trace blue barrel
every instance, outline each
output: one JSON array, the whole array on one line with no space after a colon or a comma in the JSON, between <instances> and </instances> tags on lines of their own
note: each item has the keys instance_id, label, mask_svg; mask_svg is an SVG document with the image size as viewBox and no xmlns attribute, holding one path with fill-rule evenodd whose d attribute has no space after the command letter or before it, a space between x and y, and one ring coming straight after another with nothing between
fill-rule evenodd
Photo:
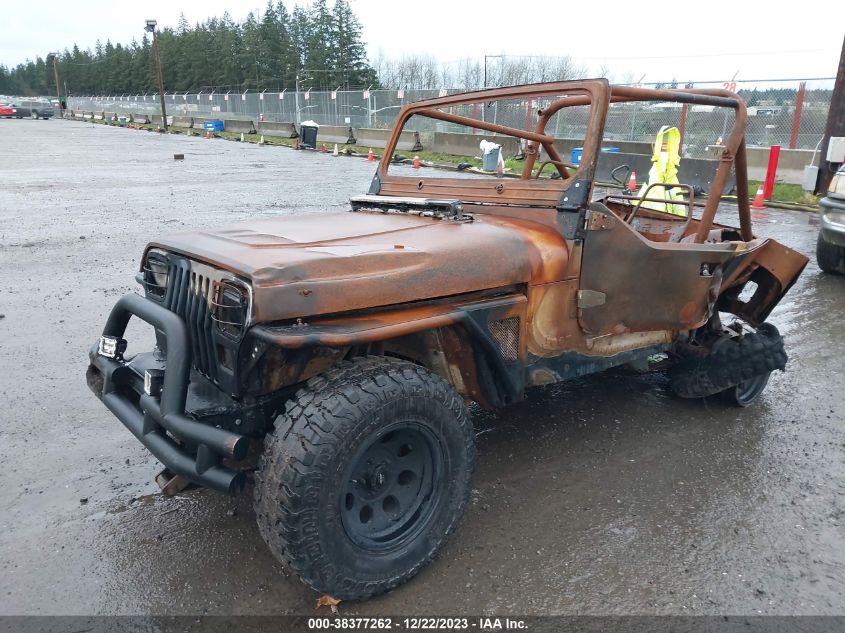
<instances>
[{"instance_id":1,"label":"blue barrel","mask_svg":"<svg viewBox=\"0 0 845 633\"><path fill-rule=\"evenodd\" d=\"M208 120L203 123L203 129L207 131L220 132L224 131L225 127L224 120Z\"/></svg>"},{"instance_id":2,"label":"blue barrel","mask_svg":"<svg viewBox=\"0 0 845 633\"><path fill-rule=\"evenodd\" d=\"M583 152L583 147L576 147L571 150L570 161L572 165L580 165L581 159ZM600 151L604 153L619 153L621 150L617 147L602 147Z\"/></svg>"}]
</instances>

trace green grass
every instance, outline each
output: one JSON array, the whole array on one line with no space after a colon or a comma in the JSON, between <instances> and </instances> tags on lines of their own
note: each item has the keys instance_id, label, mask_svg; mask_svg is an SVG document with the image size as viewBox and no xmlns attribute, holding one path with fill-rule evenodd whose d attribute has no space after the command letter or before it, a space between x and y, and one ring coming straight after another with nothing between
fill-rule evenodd
<instances>
[{"instance_id":1,"label":"green grass","mask_svg":"<svg viewBox=\"0 0 845 633\"><path fill-rule=\"evenodd\" d=\"M774 186L771 201L786 202L810 206L817 206L819 197L805 191L800 185L796 184L776 183ZM762 183L759 181L749 181L748 186L748 192L749 198L753 200L758 188Z\"/></svg>"}]
</instances>

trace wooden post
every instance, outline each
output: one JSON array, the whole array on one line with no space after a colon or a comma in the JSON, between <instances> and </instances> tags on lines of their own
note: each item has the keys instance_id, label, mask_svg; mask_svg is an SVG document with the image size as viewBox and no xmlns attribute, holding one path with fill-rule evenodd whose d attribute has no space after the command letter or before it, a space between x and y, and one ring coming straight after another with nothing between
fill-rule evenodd
<instances>
[{"instance_id":1,"label":"wooden post","mask_svg":"<svg viewBox=\"0 0 845 633\"><path fill-rule=\"evenodd\" d=\"M817 194L826 193L835 170L828 164L826 160L830 136L845 136L845 38L843 38L843 45L829 111L825 132L821 146L819 169L815 192Z\"/></svg>"},{"instance_id":2,"label":"wooden post","mask_svg":"<svg viewBox=\"0 0 845 633\"><path fill-rule=\"evenodd\" d=\"M798 138L805 94L806 82L800 82L796 98L790 141L789 145L789 149L796 149Z\"/></svg>"}]
</instances>

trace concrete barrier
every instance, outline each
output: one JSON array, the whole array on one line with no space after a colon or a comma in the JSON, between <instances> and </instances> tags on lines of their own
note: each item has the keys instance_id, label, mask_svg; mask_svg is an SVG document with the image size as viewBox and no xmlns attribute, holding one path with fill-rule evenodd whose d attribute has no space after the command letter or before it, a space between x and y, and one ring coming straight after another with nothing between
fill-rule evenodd
<instances>
[{"instance_id":1,"label":"concrete barrier","mask_svg":"<svg viewBox=\"0 0 845 633\"><path fill-rule=\"evenodd\" d=\"M151 124L161 126L162 124L162 117L159 113L159 115L151 115L149 118ZM167 125L172 127L173 123L173 116L169 115L167 117Z\"/></svg>"},{"instance_id":2,"label":"concrete barrier","mask_svg":"<svg viewBox=\"0 0 845 633\"><path fill-rule=\"evenodd\" d=\"M150 122L149 116L147 114L139 113L134 113L130 114L132 123L141 124L149 124Z\"/></svg>"},{"instance_id":3,"label":"concrete barrier","mask_svg":"<svg viewBox=\"0 0 845 633\"><path fill-rule=\"evenodd\" d=\"M360 128L355 131L355 136L358 145L366 147L381 148L385 148L392 130L375 129L371 128ZM415 131L405 130L401 134L396 150L413 151L419 151L423 149L419 139L419 133Z\"/></svg>"},{"instance_id":4,"label":"concrete barrier","mask_svg":"<svg viewBox=\"0 0 845 633\"><path fill-rule=\"evenodd\" d=\"M117 119L117 113L115 112L104 112L104 119L109 122L116 121Z\"/></svg>"},{"instance_id":5,"label":"concrete barrier","mask_svg":"<svg viewBox=\"0 0 845 633\"><path fill-rule=\"evenodd\" d=\"M257 133L267 136L283 138L296 138L298 135L294 124L287 122L259 122L257 129Z\"/></svg>"},{"instance_id":6,"label":"concrete barrier","mask_svg":"<svg viewBox=\"0 0 845 633\"><path fill-rule=\"evenodd\" d=\"M512 137L495 135L482 132L478 134L452 133L435 132L430 150L434 152L461 156L474 157L482 155L479 145L482 139L502 145L503 156L507 159L517 155L519 151L519 139Z\"/></svg>"},{"instance_id":7,"label":"concrete barrier","mask_svg":"<svg viewBox=\"0 0 845 633\"><path fill-rule=\"evenodd\" d=\"M319 125L317 139L320 142L343 144L356 144L356 138L353 129L348 126Z\"/></svg>"},{"instance_id":8,"label":"concrete barrier","mask_svg":"<svg viewBox=\"0 0 845 633\"><path fill-rule=\"evenodd\" d=\"M819 165L819 154L813 150L799 149L790 150L781 148L775 180L780 183L795 184L801 184L805 165ZM746 147L748 170L748 179L753 180L764 181L766 175L770 151L770 147ZM706 146L705 153L709 156L716 158L722 154L723 146Z\"/></svg>"},{"instance_id":9,"label":"concrete barrier","mask_svg":"<svg viewBox=\"0 0 845 633\"><path fill-rule=\"evenodd\" d=\"M189 116L173 116L170 124L174 127L188 128L192 128L194 124L194 119Z\"/></svg>"},{"instance_id":10,"label":"concrete barrier","mask_svg":"<svg viewBox=\"0 0 845 633\"><path fill-rule=\"evenodd\" d=\"M100 121L104 120L105 116L104 117L104 112L96 112L98 113L93 113L93 120Z\"/></svg>"},{"instance_id":11,"label":"concrete barrier","mask_svg":"<svg viewBox=\"0 0 845 633\"><path fill-rule=\"evenodd\" d=\"M256 134L256 130L251 120L227 119L224 122L226 132L231 132L249 134Z\"/></svg>"},{"instance_id":12,"label":"concrete barrier","mask_svg":"<svg viewBox=\"0 0 845 633\"><path fill-rule=\"evenodd\" d=\"M82 116L83 120L93 121L94 116L94 112L84 112Z\"/></svg>"},{"instance_id":13,"label":"concrete barrier","mask_svg":"<svg viewBox=\"0 0 845 633\"><path fill-rule=\"evenodd\" d=\"M627 165L637 173L637 180L640 185L648 180L648 173L652 165L651 156L644 154L602 152L599 157L596 172L596 179L607 182L613 182L611 172L616 168L622 165ZM679 168L678 175L679 182L708 191L720 161L707 158L682 158ZM735 188L735 174L730 174L727 180L724 192L727 193ZM627 171L620 171L618 177L627 179ZM547 166L547 170L552 168Z\"/></svg>"}]
</instances>

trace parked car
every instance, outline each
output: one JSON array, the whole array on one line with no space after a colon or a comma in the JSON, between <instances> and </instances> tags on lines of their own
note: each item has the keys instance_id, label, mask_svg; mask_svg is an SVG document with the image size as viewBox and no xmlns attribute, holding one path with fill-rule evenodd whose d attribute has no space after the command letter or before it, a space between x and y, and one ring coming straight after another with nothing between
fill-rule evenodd
<instances>
[{"instance_id":1,"label":"parked car","mask_svg":"<svg viewBox=\"0 0 845 633\"><path fill-rule=\"evenodd\" d=\"M820 229L817 241L816 257L819 267L825 272L837 274L845 274L845 164L843 164L834 176L829 187L827 196L819 201Z\"/></svg>"},{"instance_id":2,"label":"parked car","mask_svg":"<svg viewBox=\"0 0 845 633\"><path fill-rule=\"evenodd\" d=\"M7 104L0 104L0 118L7 118L15 116L15 111L11 105Z\"/></svg>"},{"instance_id":3,"label":"parked car","mask_svg":"<svg viewBox=\"0 0 845 633\"><path fill-rule=\"evenodd\" d=\"M46 101L33 100L31 101L25 101L21 103L21 106L30 110L30 117L35 118L48 119L54 116L55 112L54 107L50 102Z\"/></svg>"},{"instance_id":4,"label":"parked car","mask_svg":"<svg viewBox=\"0 0 845 633\"><path fill-rule=\"evenodd\" d=\"M645 372L668 369L672 388L682 398L717 396L744 407L758 399L773 371L786 368L783 338L767 318L807 265L807 257L771 239L754 235L748 198L738 199L737 227L714 221L726 180L734 168L738 190L747 190L744 100L730 91L709 89L655 90L618 86L596 79L518 86L453 95L403 106L366 196L353 197L346 212L257 218L237 225L160 237L146 246L136 278L144 290L119 298L89 356L88 385L98 398L166 467L157 479L165 494L176 494L190 482L233 495L241 493L247 473L255 471L254 502L260 532L272 552L316 590L347 601L386 592L411 578L433 559L455 529L470 496L476 439L467 403L494 409L522 400L530 387L565 381L626 364ZM595 187L597 166L609 104L631 102L720 106L734 112L734 122L700 216L691 185L685 185L684 216L643 204L641 197ZM520 177L417 170L391 162L404 130L414 129L422 118L424 127L440 121L527 144ZM589 108L581 162L567 163L555 147L553 116L567 108ZM536 123L530 131L460 114L494 101L533 104ZM157 347L130 357L124 335L133 316L155 328ZM545 167L555 171L557 178L541 177Z\"/></svg>"},{"instance_id":5,"label":"parked car","mask_svg":"<svg viewBox=\"0 0 845 633\"><path fill-rule=\"evenodd\" d=\"M24 118L28 118L32 116L31 111L29 108L20 105L20 104L13 103L9 104L12 110L12 114L8 116L11 118L16 118L20 119Z\"/></svg>"}]
</instances>

